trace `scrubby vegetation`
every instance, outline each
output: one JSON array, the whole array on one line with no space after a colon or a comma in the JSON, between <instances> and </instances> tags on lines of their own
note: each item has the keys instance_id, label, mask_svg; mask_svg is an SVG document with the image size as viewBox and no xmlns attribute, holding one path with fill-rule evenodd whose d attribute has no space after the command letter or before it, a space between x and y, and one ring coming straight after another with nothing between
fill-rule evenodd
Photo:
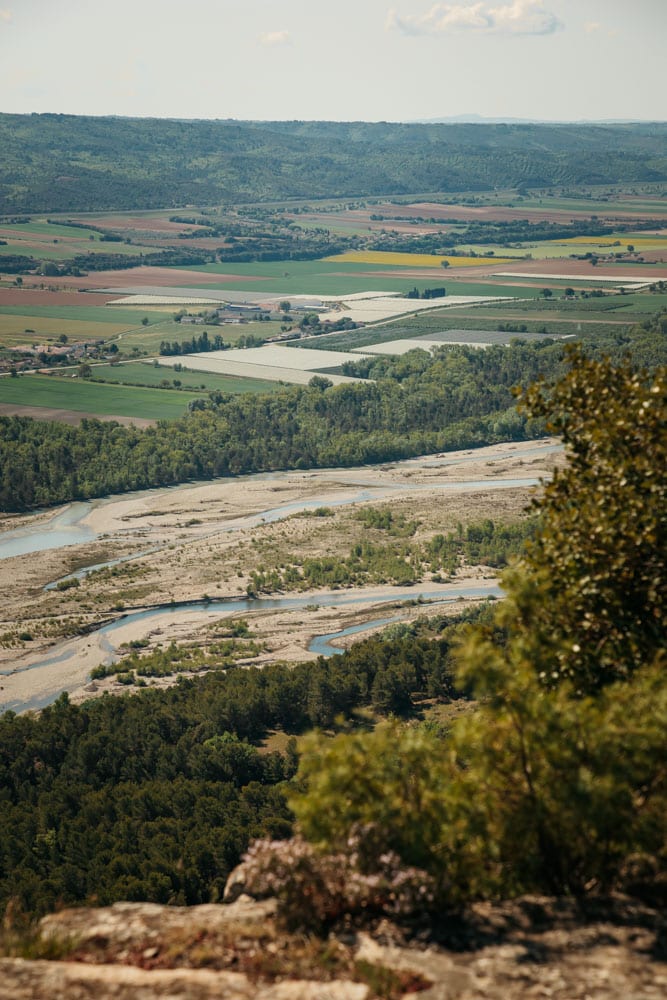
<instances>
[{"instance_id":1,"label":"scrubby vegetation","mask_svg":"<svg viewBox=\"0 0 667 1000\"><path fill-rule=\"evenodd\" d=\"M291 804L302 832L325 860L332 851L345 854L349 865L366 875L382 871L387 851L398 855L414 880L414 866L423 870L425 889L441 907L474 898L534 891L581 894L620 888L664 902L667 814L664 748L667 738L667 686L664 673L667 642L667 370L651 378L624 365L616 369L573 352L568 375L554 389L538 385L524 394L523 405L534 415L548 415L550 428L561 431L570 453L570 464L544 491L539 530L522 563L505 578L508 597L496 613L495 628L471 628L457 656L456 680L477 698L477 707L454 722L445 738L431 727L393 724L365 733L340 734L333 740L313 737L301 760ZM289 922L297 924L312 902L307 893L295 894L288 870L281 885L273 883ZM266 846L259 854L270 869L272 849ZM387 890L384 904L389 912L394 895Z\"/></svg>"},{"instance_id":2,"label":"scrubby vegetation","mask_svg":"<svg viewBox=\"0 0 667 1000\"><path fill-rule=\"evenodd\" d=\"M374 534L356 543L346 556L331 555L292 560L280 566L268 567L261 566L251 572L248 592L253 593L331 587L346 587L388 583L403 587L417 583L429 571L434 582L440 582L442 573L448 578L466 566L480 565L495 568L505 567L510 559L520 553L526 540L532 536L535 525L532 519L512 524L496 524L490 519L469 525L464 531L462 524L446 535L438 533L425 542L408 541L417 529L417 523L401 516L395 517L389 509L368 508L359 512L358 517ZM384 532L391 537L392 541L377 540Z\"/></svg>"}]
</instances>

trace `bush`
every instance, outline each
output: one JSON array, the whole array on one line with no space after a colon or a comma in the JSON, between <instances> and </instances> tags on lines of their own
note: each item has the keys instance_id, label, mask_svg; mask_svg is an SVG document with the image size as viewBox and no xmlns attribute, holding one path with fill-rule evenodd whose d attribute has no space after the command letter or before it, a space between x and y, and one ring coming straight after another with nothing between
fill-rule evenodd
<instances>
[{"instance_id":1,"label":"bush","mask_svg":"<svg viewBox=\"0 0 667 1000\"><path fill-rule=\"evenodd\" d=\"M537 385L524 394L523 405L531 417L545 417L563 435L570 459L535 504L541 516L536 537L522 562L503 578L507 599L498 607L492 627L471 627L458 652L457 687L471 691L479 707L455 721L446 740L424 727L388 725L368 734L343 734L328 742L314 738L305 744L299 770L300 788L289 802L304 834L318 848L346 853L349 833L359 828L376 831L369 845L375 859L392 850L404 864L418 866L432 876L439 898L454 901L532 891L577 894L629 886L655 897L667 883L663 875L667 854L667 773L663 764L667 736L667 572L667 373L660 369L652 379L626 362L615 369L608 361L594 362L573 350L568 374L554 386Z\"/></svg>"},{"instance_id":2,"label":"bush","mask_svg":"<svg viewBox=\"0 0 667 1000\"><path fill-rule=\"evenodd\" d=\"M300 836L286 841L257 840L249 849L243 860L241 872L244 890L256 897L274 896L278 902L278 916L290 929L317 930L321 931L345 918L377 916L391 916L405 919L423 914L434 902L433 882L424 871L405 867L398 856L390 852L379 855L372 871L365 871L359 865L359 842L364 839L354 832L348 840L346 853L320 854Z\"/></svg>"}]
</instances>

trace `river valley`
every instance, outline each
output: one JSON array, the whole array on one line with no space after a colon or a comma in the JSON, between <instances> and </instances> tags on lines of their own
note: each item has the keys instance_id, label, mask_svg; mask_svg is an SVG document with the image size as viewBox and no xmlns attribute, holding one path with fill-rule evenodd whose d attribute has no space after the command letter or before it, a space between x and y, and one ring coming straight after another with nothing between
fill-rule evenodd
<instances>
[{"instance_id":1,"label":"river valley","mask_svg":"<svg viewBox=\"0 0 667 1000\"><path fill-rule=\"evenodd\" d=\"M418 538L484 518L507 520L520 516L541 478L548 477L563 452L554 441L544 439L362 468L281 472L191 484L67 505L60 510L4 519L0 526L0 577L4 596L0 627L0 710L23 711L43 707L65 690L76 700L119 688L114 677L90 683L91 668L115 661L132 642L151 648L174 641L197 642L216 619L244 617L261 640L262 650L251 662L286 661L331 654L359 635L422 614L432 601L460 608L463 602L500 596L496 574L485 567L464 566L445 581L426 576L409 587L385 584L254 594L256 574L293 561L344 553L369 530L357 517L363 506L387 506L400 517L416 518Z\"/></svg>"}]
</instances>

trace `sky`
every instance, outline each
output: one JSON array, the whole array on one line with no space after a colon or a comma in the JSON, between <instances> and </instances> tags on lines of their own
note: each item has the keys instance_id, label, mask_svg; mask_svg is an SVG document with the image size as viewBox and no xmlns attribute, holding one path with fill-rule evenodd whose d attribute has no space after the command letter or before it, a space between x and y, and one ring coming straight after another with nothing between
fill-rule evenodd
<instances>
[{"instance_id":1,"label":"sky","mask_svg":"<svg viewBox=\"0 0 667 1000\"><path fill-rule=\"evenodd\" d=\"M464 115L545 120L667 119L664 48L667 37L667 0L354 0L0 0L0 111L201 119L381 121L429 120Z\"/></svg>"}]
</instances>

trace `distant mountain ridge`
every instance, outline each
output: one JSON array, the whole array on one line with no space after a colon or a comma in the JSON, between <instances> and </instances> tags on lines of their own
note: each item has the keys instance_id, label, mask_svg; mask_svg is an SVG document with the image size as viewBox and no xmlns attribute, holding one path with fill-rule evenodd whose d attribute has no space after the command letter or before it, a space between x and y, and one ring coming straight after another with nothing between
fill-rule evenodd
<instances>
[{"instance_id":1,"label":"distant mountain ridge","mask_svg":"<svg viewBox=\"0 0 667 1000\"><path fill-rule=\"evenodd\" d=\"M487 117L474 113L423 119L415 119L414 122L420 124L526 124L543 125L626 125L663 124L665 119L636 119L632 118L620 119L550 119L503 117Z\"/></svg>"},{"instance_id":2,"label":"distant mountain ridge","mask_svg":"<svg viewBox=\"0 0 667 1000\"><path fill-rule=\"evenodd\" d=\"M163 119L4 114L0 116L0 213L125 210L307 198L365 197L409 194L418 191L459 192L502 188L589 184L641 183L667 181L667 123L616 125L420 123L183 121Z\"/></svg>"}]
</instances>

